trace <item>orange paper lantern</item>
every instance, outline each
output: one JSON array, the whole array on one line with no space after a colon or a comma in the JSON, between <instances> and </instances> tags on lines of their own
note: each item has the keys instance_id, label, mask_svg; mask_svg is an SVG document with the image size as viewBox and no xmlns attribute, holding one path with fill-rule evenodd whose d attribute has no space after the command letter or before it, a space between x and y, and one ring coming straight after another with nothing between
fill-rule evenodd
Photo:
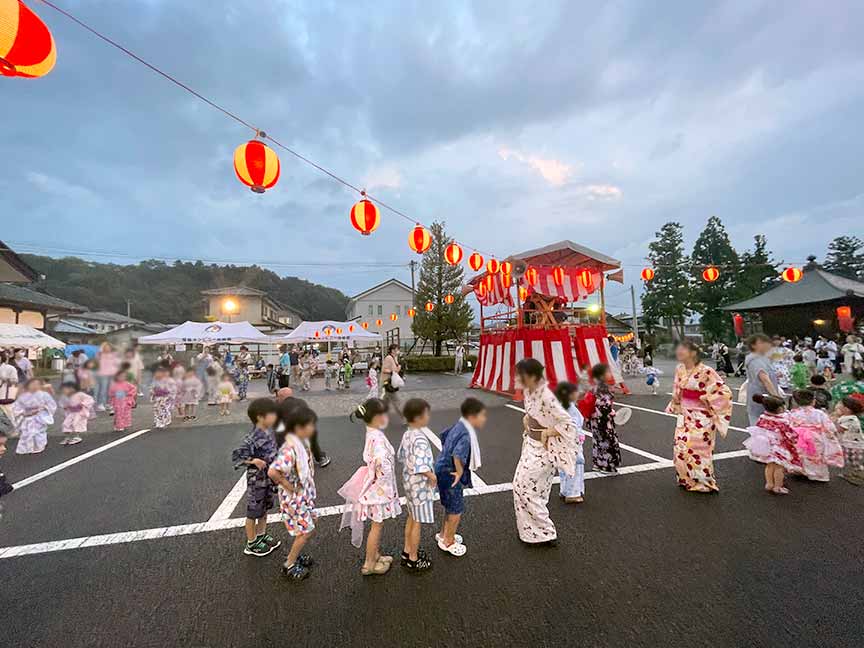
<instances>
[{"instance_id":1,"label":"orange paper lantern","mask_svg":"<svg viewBox=\"0 0 864 648\"><path fill-rule=\"evenodd\" d=\"M532 286L536 284L539 278L539 274L536 268L529 266L526 270L524 277L528 284Z\"/></svg>"},{"instance_id":2,"label":"orange paper lantern","mask_svg":"<svg viewBox=\"0 0 864 648\"><path fill-rule=\"evenodd\" d=\"M502 283L505 288L509 288L512 284L512 276L509 274L502 274Z\"/></svg>"},{"instance_id":3,"label":"orange paper lantern","mask_svg":"<svg viewBox=\"0 0 864 648\"><path fill-rule=\"evenodd\" d=\"M11 77L34 78L48 74L56 63L56 48L54 40L48 28L36 14L19 0L0 0L0 75Z\"/></svg>"},{"instance_id":4,"label":"orange paper lantern","mask_svg":"<svg viewBox=\"0 0 864 648\"><path fill-rule=\"evenodd\" d=\"M487 292L492 292L494 288L494 278L492 274L487 274L483 279Z\"/></svg>"},{"instance_id":5,"label":"orange paper lantern","mask_svg":"<svg viewBox=\"0 0 864 648\"><path fill-rule=\"evenodd\" d=\"M520 286L518 290L519 298L523 302L527 300L529 293L528 289L524 286Z\"/></svg>"},{"instance_id":6,"label":"orange paper lantern","mask_svg":"<svg viewBox=\"0 0 864 648\"><path fill-rule=\"evenodd\" d=\"M355 329L355 326L352 324L348 326L348 331L349 333L353 333Z\"/></svg>"},{"instance_id":7,"label":"orange paper lantern","mask_svg":"<svg viewBox=\"0 0 864 648\"><path fill-rule=\"evenodd\" d=\"M500 268L500 263L495 259L493 258L488 261L486 266L487 270L490 274L494 274L498 272Z\"/></svg>"},{"instance_id":8,"label":"orange paper lantern","mask_svg":"<svg viewBox=\"0 0 864 648\"><path fill-rule=\"evenodd\" d=\"M435 307L434 303L430 302L426 302L425 306L425 310L428 312L432 312L433 311Z\"/></svg>"},{"instance_id":9,"label":"orange paper lantern","mask_svg":"<svg viewBox=\"0 0 864 648\"><path fill-rule=\"evenodd\" d=\"M703 271L702 275L703 279L707 282L712 283L718 279L720 275L719 269L714 266L707 266Z\"/></svg>"},{"instance_id":10,"label":"orange paper lantern","mask_svg":"<svg viewBox=\"0 0 864 648\"><path fill-rule=\"evenodd\" d=\"M444 299L445 303L449 305L454 303L455 299L454 295L450 294L447 294Z\"/></svg>"},{"instance_id":11,"label":"orange paper lantern","mask_svg":"<svg viewBox=\"0 0 864 648\"><path fill-rule=\"evenodd\" d=\"M591 271L587 269L580 270L578 275L580 281L587 291L592 292L594 289L593 279Z\"/></svg>"},{"instance_id":12,"label":"orange paper lantern","mask_svg":"<svg viewBox=\"0 0 864 648\"><path fill-rule=\"evenodd\" d=\"M383 322L383 320L379 318L380 319L376 319L375 323L378 327L382 326Z\"/></svg>"},{"instance_id":13,"label":"orange paper lantern","mask_svg":"<svg viewBox=\"0 0 864 648\"><path fill-rule=\"evenodd\" d=\"M459 264L463 257L463 250L457 243L452 242L445 248L445 261L449 264L454 266Z\"/></svg>"},{"instance_id":14,"label":"orange paper lantern","mask_svg":"<svg viewBox=\"0 0 864 648\"><path fill-rule=\"evenodd\" d=\"M416 315L416 310L412 307L407 310L407 315L412 318Z\"/></svg>"},{"instance_id":15,"label":"orange paper lantern","mask_svg":"<svg viewBox=\"0 0 864 648\"><path fill-rule=\"evenodd\" d=\"M343 329L338 327L336 329L336 335L340 335L343 333Z\"/></svg>"},{"instance_id":16,"label":"orange paper lantern","mask_svg":"<svg viewBox=\"0 0 864 648\"><path fill-rule=\"evenodd\" d=\"M362 322L361 325L364 330L368 330L369 326L369 323L367 322Z\"/></svg>"},{"instance_id":17,"label":"orange paper lantern","mask_svg":"<svg viewBox=\"0 0 864 648\"><path fill-rule=\"evenodd\" d=\"M410 233L408 239L409 247L418 254L422 254L430 248L432 239L430 232L421 225L417 224Z\"/></svg>"},{"instance_id":18,"label":"orange paper lantern","mask_svg":"<svg viewBox=\"0 0 864 648\"><path fill-rule=\"evenodd\" d=\"M565 271L563 267L558 266L553 269L552 274L553 279L554 283L558 286L562 286L565 276Z\"/></svg>"},{"instance_id":19,"label":"orange paper lantern","mask_svg":"<svg viewBox=\"0 0 864 648\"><path fill-rule=\"evenodd\" d=\"M500 272L505 275L509 275L512 273L513 265L510 261L503 261L500 265Z\"/></svg>"},{"instance_id":20,"label":"orange paper lantern","mask_svg":"<svg viewBox=\"0 0 864 648\"><path fill-rule=\"evenodd\" d=\"M801 280L803 276L803 272L800 268L794 267L786 267L781 274L782 279L787 282L791 283L795 283Z\"/></svg>"},{"instance_id":21,"label":"orange paper lantern","mask_svg":"<svg viewBox=\"0 0 864 648\"><path fill-rule=\"evenodd\" d=\"M470 255L468 261L469 267L474 271L479 271L482 266L483 266L484 260L483 256L476 252L475 252Z\"/></svg>"},{"instance_id":22,"label":"orange paper lantern","mask_svg":"<svg viewBox=\"0 0 864 648\"><path fill-rule=\"evenodd\" d=\"M316 330L313 335L313 337L317 339L320 338L320 331L318 331Z\"/></svg>"},{"instance_id":23,"label":"orange paper lantern","mask_svg":"<svg viewBox=\"0 0 864 648\"><path fill-rule=\"evenodd\" d=\"M851 318L851 306L840 306L836 308L836 313L838 318Z\"/></svg>"},{"instance_id":24,"label":"orange paper lantern","mask_svg":"<svg viewBox=\"0 0 864 648\"><path fill-rule=\"evenodd\" d=\"M237 147L234 156L234 168L238 179L256 193L264 193L266 189L272 188L278 181L280 173L280 162L275 152L260 141L254 139Z\"/></svg>"},{"instance_id":25,"label":"orange paper lantern","mask_svg":"<svg viewBox=\"0 0 864 648\"><path fill-rule=\"evenodd\" d=\"M397 321L398 319L398 318L397 314L393 313L390 316L390 320L393 321Z\"/></svg>"},{"instance_id":26,"label":"orange paper lantern","mask_svg":"<svg viewBox=\"0 0 864 648\"><path fill-rule=\"evenodd\" d=\"M645 267L641 272L641 276L644 281L649 281L653 279L655 275L654 269L649 267Z\"/></svg>"},{"instance_id":27,"label":"orange paper lantern","mask_svg":"<svg viewBox=\"0 0 864 648\"><path fill-rule=\"evenodd\" d=\"M485 297L488 291L485 284L482 280L477 286L477 294L481 297Z\"/></svg>"},{"instance_id":28,"label":"orange paper lantern","mask_svg":"<svg viewBox=\"0 0 864 648\"><path fill-rule=\"evenodd\" d=\"M350 220L353 227L363 235L367 236L377 229L380 224L380 214L376 205L369 200L365 198L354 204L350 212Z\"/></svg>"}]
</instances>

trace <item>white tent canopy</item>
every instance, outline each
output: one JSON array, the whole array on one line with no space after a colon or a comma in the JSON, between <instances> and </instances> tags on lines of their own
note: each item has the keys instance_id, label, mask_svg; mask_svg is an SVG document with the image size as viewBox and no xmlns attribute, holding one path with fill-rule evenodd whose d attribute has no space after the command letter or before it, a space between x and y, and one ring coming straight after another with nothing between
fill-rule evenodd
<instances>
[{"instance_id":1,"label":"white tent canopy","mask_svg":"<svg viewBox=\"0 0 864 648\"><path fill-rule=\"evenodd\" d=\"M272 339L251 325L248 321L229 323L219 321L209 322L198 322L188 321L169 330L157 334L141 337L137 340L140 344L159 345L182 344L202 344L206 345L238 343L250 343L265 344L272 343Z\"/></svg>"},{"instance_id":2,"label":"white tent canopy","mask_svg":"<svg viewBox=\"0 0 864 648\"><path fill-rule=\"evenodd\" d=\"M25 325L13 324L0 324L0 348L24 348L28 349L41 348L55 348L62 349L66 346L63 342L52 337L34 328Z\"/></svg>"},{"instance_id":3,"label":"white tent canopy","mask_svg":"<svg viewBox=\"0 0 864 648\"><path fill-rule=\"evenodd\" d=\"M380 334L370 332L362 328L358 322L349 321L345 322L327 320L319 321L303 322L287 335L283 336L269 336L270 339L282 343L322 342L331 341L345 341L376 342L382 339Z\"/></svg>"}]
</instances>

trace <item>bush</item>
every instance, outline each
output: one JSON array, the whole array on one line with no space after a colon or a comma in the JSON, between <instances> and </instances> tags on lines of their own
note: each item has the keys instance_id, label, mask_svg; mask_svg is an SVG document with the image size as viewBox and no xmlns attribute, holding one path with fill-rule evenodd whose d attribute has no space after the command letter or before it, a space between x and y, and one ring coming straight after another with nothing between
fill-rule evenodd
<instances>
[{"instance_id":1,"label":"bush","mask_svg":"<svg viewBox=\"0 0 864 648\"><path fill-rule=\"evenodd\" d=\"M427 356L405 356L399 360L401 365L407 372L452 372L454 367L455 359L453 356ZM476 363L476 356L472 356L466 355L463 370L466 372L472 371Z\"/></svg>"}]
</instances>

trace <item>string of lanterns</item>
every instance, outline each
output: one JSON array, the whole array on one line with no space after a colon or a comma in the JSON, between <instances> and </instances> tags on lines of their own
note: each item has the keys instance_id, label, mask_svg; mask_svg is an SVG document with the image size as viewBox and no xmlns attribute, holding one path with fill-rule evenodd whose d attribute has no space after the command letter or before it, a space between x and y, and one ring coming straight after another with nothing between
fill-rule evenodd
<instances>
[{"instance_id":1,"label":"string of lanterns","mask_svg":"<svg viewBox=\"0 0 864 648\"><path fill-rule=\"evenodd\" d=\"M794 266L789 266L780 273L780 278L787 283L796 283L802 279L804 274L801 268ZM708 283L712 283L717 281L721 274L720 270L717 266L711 265L704 268L701 274L703 280ZM656 274L654 268L648 267L644 267L640 274L641 278L646 282L653 280Z\"/></svg>"}]
</instances>

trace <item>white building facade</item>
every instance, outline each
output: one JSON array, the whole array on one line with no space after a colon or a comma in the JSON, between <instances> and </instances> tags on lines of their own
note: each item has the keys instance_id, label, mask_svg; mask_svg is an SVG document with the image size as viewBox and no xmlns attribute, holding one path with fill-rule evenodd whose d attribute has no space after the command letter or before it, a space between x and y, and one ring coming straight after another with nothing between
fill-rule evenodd
<instances>
[{"instance_id":1,"label":"white building facade","mask_svg":"<svg viewBox=\"0 0 864 648\"><path fill-rule=\"evenodd\" d=\"M394 278L388 280L350 298L346 314L348 320L355 320L369 323L369 331L380 333L386 337L387 332L398 328L400 343L413 342L414 335L411 329L412 320L408 315L408 309L412 308L413 296L411 287ZM380 328L375 324L378 319L383 320ZM397 318L395 322L390 319L394 313Z\"/></svg>"}]
</instances>

